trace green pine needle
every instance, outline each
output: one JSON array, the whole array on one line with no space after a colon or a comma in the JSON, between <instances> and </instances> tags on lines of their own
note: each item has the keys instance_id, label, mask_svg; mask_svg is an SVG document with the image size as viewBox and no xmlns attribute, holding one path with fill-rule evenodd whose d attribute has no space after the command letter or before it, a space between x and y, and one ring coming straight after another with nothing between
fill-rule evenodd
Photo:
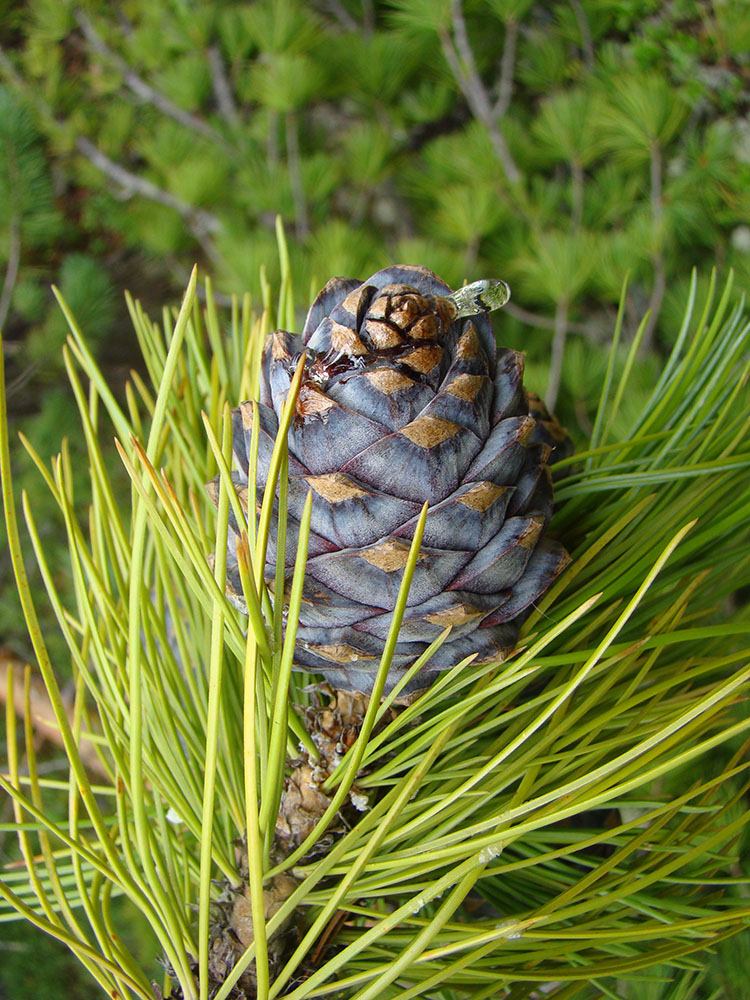
<instances>
[{"instance_id":1,"label":"green pine needle","mask_svg":"<svg viewBox=\"0 0 750 1000\"><path fill-rule=\"evenodd\" d=\"M35 764L30 708L22 733L8 710L8 758L0 785L11 797L22 866L1 872L0 921L21 915L66 943L105 990L150 997L148 979L112 924L110 899L125 894L143 915L184 999L209 996L210 941L222 891L243 887L235 845L244 843L255 937L215 995L228 1000L239 977L255 962L258 997L446 998L531 997L542 985L553 998L619 996L618 980L666 983L671 1000L690 1000L700 982L701 954L750 922L737 869L738 841L746 827L749 663L747 616L731 596L750 582L750 498L747 494L750 326L741 307L731 309L729 282L714 308L715 279L700 313L694 276L677 344L646 404L626 433L615 433L638 360L635 340L619 380L614 375L620 316L589 447L565 463L551 531L569 547L574 561L527 621L521 646L505 663L478 663L468 656L402 711L389 712L398 691L379 704L409 587L407 571L363 729L327 784L331 804L303 845L281 863L274 851L274 827L291 753L317 754L302 720L310 699L293 673L293 654L309 535L310 498L304 509L291 592L275 606L263 575L277 483L284 520L287 438L301 366L285 409L265 494L255 496L259 420L254 420L246 517L231 480L231 408L256 391L271 301L282 325L295 326L290 262L279 226L282 285L277 299L266 289L264 317L253 317L247 298L233 303L228 328L207 285L205 309L198 304L194 274L180 312L156 325L128 299L149 379L134 376L122 406L107 386L68 308L61 304L72 331L64 359L81 418L90 464L91 504L83 511L74 496L68 449L48 465L27 445L58 510L70 553L72 600L64 600L45 556L46 525L37 525L31 498L22 498L26 524L50 602L70 654L77 691L72 716L64 705L37 621L20 553L4 410L0 422L0 456L8 536L25 617L70 765L63 779L41 776ZM237 558L248 616L240 616L224 594L225 556L230 514L240 530ZM354 782L370 804L347 831L315 856L309 853L348 798ZM113 430L131 489L125 498L112 482L103 454ZM271 975L274 938L291 918L302 922L295 945ZM297 888L269 914L263 890L284 870L294 875ZM94 741L107 777L92 783L78 751L84 740ZM309 964L322 933L342 918L333 947ZM218 516L203 486L218 475ZM416 530L408 567L415 565L421 532ZM24 745L30 773L20 773ZM718 771L704 773L708 754Z\"/></svg>"}]
</instances>

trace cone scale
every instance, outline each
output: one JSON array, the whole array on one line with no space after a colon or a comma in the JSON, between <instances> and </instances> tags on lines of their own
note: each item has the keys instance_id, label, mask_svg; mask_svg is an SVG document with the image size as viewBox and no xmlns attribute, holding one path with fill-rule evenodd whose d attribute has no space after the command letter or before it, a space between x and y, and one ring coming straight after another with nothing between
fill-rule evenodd
<instances>
[{"instance_id":1,"label":"cone scale","mask_svg":"<svg viewBox=\"0 0 750 1000\"><path fill-rule=\"evenodd\" d=\"M322 675L338 691L370 693L377 672L417 518L425 500L429 506L422 545L386 687L387 692L447 625L451 634L401 694L407 699L430 685L439 673L473 652L481 660L502 660L514 647L522 621L569 561L563 546L544 536L553 506L548 460L567 445L564 433L539 400L523 388L523 355L497 346L487 313L507 302L510 292L503 281L480 281L455 291L423 267L391 266L363 281L335 278L328 282L310 307L301 337L281 330L269 335L263 350L259 404L242 404L233 412L235 479L239 497L247 497L254 412L259 422L258 495L262 495L281 413L299 357L305 351L305 369L289 436L288 520L285 565L291 577L300 517L307 493L312 492L311 536L295 654L296 666ZM244 611L234 540L230 538L227 593ZM265 576L272 582L277 554L273 530ZM219 492L216 481L209 486L213 497Z\"/></svg>"}]
</instances>

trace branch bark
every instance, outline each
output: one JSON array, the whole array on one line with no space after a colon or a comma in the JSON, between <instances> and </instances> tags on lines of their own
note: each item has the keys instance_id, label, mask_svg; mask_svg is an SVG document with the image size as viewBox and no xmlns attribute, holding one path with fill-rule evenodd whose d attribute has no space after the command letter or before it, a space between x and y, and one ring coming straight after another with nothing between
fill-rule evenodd
<instances>
[{"instance_id":1,"label":"branch bark","mask_svg":"<svg viewBox=\"0 0 750 1000\"><path fill-rule=\"evenodd\" d=\"M501 60L501 71L498 98L493 108L493 114L498 121L503 118L510 105L513 91L515 59L519 27L517 21L507 21L506 26L506 37Z\"/></svg>"},{"instance_id":2,"label":"branch bark","mask_svg":"<svg viewBox=\"0 0 750 1000\"><path fill-rule=\"evenodd\" d=\"M519 185L522 177L500 128L500 122L510 102L517 30L511 31L508 26L501 64L501 82L499 99L494 107L478 72L469 40L461 0L452 0L453 40L447 29L440 30L439 36L446 60L473 114L487 128L494 150L508 180L514 186Z\"/></svg>"},{"instance_id":3,"label":"branch bark","mask_svg":"<svg viewBox=\"0 0 750 1000\"><path fill-rule=\"evenodd\" d=\"M221 52L217 44L212 44L208 49L208 60L211 72L213 90L219 112L231 126L236 127L240 120L230 82L227 76Z\"/></svg>"},{"instance_id":4,"label":"branch bark","mask_svg":"<svg viewBox=\"0 0 750 1000\"><path fill-rule=\"evenodd\" d=\"M657 141L651 145L650 160L650 196L653 232L657 245L652 256L652 262L654 273L654 281L648 306L649 316L640 347L640 352L644 354L651 350L653 343L654 335L666 289L666 271L664 258L661 246L663 221L662 176L662 155Z\"/></svg>"},{"instance_id":5,"label":"branch bark","mask_svg":"<svg viewBox=\"0 0 750 1000\"><path fill-rule=\"evenodd\" d=\"M78 136L74 141L76 149L101 171L122 187L122 197L127 198L136 194L174 209L186 220L189 229L209 258L216 260L216 252L210 237L224 229L220 219L211 213L188 204L152 182L133 173L103 154L90 140L83 136ZM0 46L0 71L22 92L28 95L28 88L5 53ZM30 95L32 102L50 124L62 130L66 125L56 118L50 106L35 95Z\"/></svg>"},{"instance_id":6,"label":"branch bark","mask_svg":"<svg viewBox=\"0 0 750 1000\"><path fill-rule=\"evenodd\" d=\"M593 71L595 61L593 44L590 27L583 7L580 0L571 0L571 4L578 24L581 37L581 48L583 55L584 64L588 72Z\"/></svg>"}]
</instances>

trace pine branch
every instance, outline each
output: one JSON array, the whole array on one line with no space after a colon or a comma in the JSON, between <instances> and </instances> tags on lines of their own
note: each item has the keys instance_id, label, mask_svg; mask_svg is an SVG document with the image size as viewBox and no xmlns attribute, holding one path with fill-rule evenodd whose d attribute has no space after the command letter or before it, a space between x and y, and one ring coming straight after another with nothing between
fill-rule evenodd
<instances>
[{"instance_id":1,"label":"pine branch","mask_svg":"<svg viewBox=\"0 0 750 1000\"><path fill-rule=\"evenodd\" d=\"M227 76L220 48L217 44L212 44L208 49L207 55L211 74L214 94L219 111L228 123L233 126L238 126L240 119L230 82Z\"/></svg>"},{"instance_id":2,"label":"pine branch","mask_svg":"<svg viewBox=\"0 0 750 1000\"><path fill-rule=\"evenodd\" d=\"M285 117L287 153L290 181L295 209L295 232L298 239L303 240L309 233L309 226L307 205L301 171L301 165L299 143L299 126L297 117L294 112L288 111Z\"/></svg>"},{"instance_id":3,"label":"pine branch","mask_svg":"<svg viewBox=\"0 0 750 1000\"><path fill-rule=\"evenodd\" d=\"M203 243L207 236L218 232L223 228L220 220L213 214L201 209L197 209L146 179L138 176L107 157L87 137L79 136L75 138L75 146L91 163L122 187L122 198L127 199L136 194L175 210L187 221L193 234Z\"/></svg>"},{"instance_id":4,"label":"pine branch","mask_svg":"<svg viewBox=\"0 0 750 1000\"><path fill-rule=\"evenodd\" d=\"M578 231L581 226L583 215L584 170L579 161L573 160L571 164L572 204L572 212L571 223L573 230Z\"/></svg>"},{"instance_id":5,"label":"pine branch","mask_svg":"<svg viewBox=\"0 0 750 1000\"><path fill-rule=\"evenodd\" d=\"M190 231L210 259L216 260L216 252L210 240L210 236L221 231L223 225L217 216L203 209L198 209L159 187L154 183L131 172L105 155L87 137L79 136L74 140L75 148L97 168L122 187L121 198L126 199L136 194L175 210L186 220ZM0 69L16 88L27 95L28 88L4 51L0 47ZM55 128L63 131L67 124L57 119L49 104L34 94L32 100L40 114Z\"/></svg>"},{"instance_id":6,"label":"pine branch","mask_svg":"<svg viewBox=\"0 0 750 1000\"><path fill-rule=\"evenodd\" d=\"M529 325L540 329L555 330L555 318L543 316L533 312L512 302L508 302L503 308L504 312ZM570 332L579 334L591 340L595 339L595 328L588 324L569 322L566 327Z\"/></svg>"},{"instance_id":7,"label":"pine branch","mask_svg":"<svg viewBox=\"0 0 750 1000\"><path fill-rule=\"evenodd\" d=\"M356 32L360 30L360 27L355 20L342 4L337 0L319 0L314 5L318 8L332 15L345 32Z\"/></svg>"},{"instance_id":8,"label":"pine branch","mask_svg":"<svg viewBox=\"0 0 750 1000\"><path fill-rule=\"evenodd\" d=\"M748 815L736 809L746 793L747 742L705 780L684 782L685 765L748 731L748 721L730 715L750 685L740 621L717 624L714 605L729 588L746 583L747 499L741 488L750 460L742 440L742 390L750 327L725 295L713 321L708 310L692 323L694 284L682 343L626 434L612 430L629 378L605 384L589 447L562 486L555 530L576 543L574 563L528 620L523 647L502 665L464 661L399 711L373 705L316 704L291 685L289 697L330 741L331 834L308 857L268 861L261 844L260 807L283 780L286 718L300 720L285 700L295 636L281 653L285 678L271 683L272 650L259 654L260 641L282 642L281 608L266 608L246 629L225 611L221 572L211 568L198 492L219 461L225 501L215 545L227 544L227 500L244 517L230 468L230 419L222 401L239 398L262 349L266 321L235 305L228 329L216 314L209 286L206 312L185 305L189 328L175 339L130 302L150 381L124 415L71 320L71 378L82 417L107 410L123 440L156 439L161 475L137 446L138 467L121 451L148 531L130 535L132 503L116 498L94 433L88 439L94 503L81 522L69 499L73 480L63 460L45 477L64 513L80 604L69 613L49 573L44 580L83 683L99 709L121 780L106 804L119 840L96 812L94 829L50 826L63 848L0 880L0 914L56 904L57 871L73 863L78 871L60 927L82 928L95 944L88 955L97 968L136 979L140 963L98 918L103 893L126 891L153 929L154 948L165 953L174 996L195 999L199 921L207 994L311 997L336 992L376 1000L399 970L399 995L414 997L452 990L457 998L510 992L519 1000L557 989L561 976L584 969L590 979L622 974L705 947L738 928L749 908L720 892ZM17 833L44 833L47 786L40 782L36 806L15 761L0 780L17 805ZM132 753L132 731L120 728L121 679L131 669L136 648L146 733ZM312 504L304 521L286 624L298 620ZM236 680L222 666L223 650L246 667L244 721L238 717ZM164 603L126 599L132 579L155 582ZM84 804L97 802L80 767L70 790ZM42 540L27 503L23 507L37 558L44 567ZM0 411L4 482L10 497L7 426ZM368 810L339 814L353 787ZM206 771L215 781L207 810L199 781ZM223 631L207 652L207 629L221 620ZM144 821L145 856L133 834L136 818ZM166 872L170 892L143 890ZM451 913L462 899L475 909L468 919ZM267 551L271 519L264 519L259 551ZM564 330L568 303L558 304L557 330ZM203 409L209 444L195 432ZM256 595L246 562L242 590ZM145 797L139 814L132 804L133 787ZM214 678L213 717L204 694ZM265 508L274 508L275 472ZM209 656L209 672L189 669ZM473 884L486 902L477 914ZM122 626L133 639L127 648L119 639ZM133 758L148 780L134 779ZM289 428L280 428L278 457Z\"/></svg>"},{"instance_id":9,"label":"pine branch","mask_svg":"<svg viewBox=\"0 0 750 1000\"><path fill-rule=\"evenodd\" d=\"M560 386L563 365L565 344L568 328L568 319L569 303L564 299L557 302L554 323L554 330L551 354L549 377L545 401L550 411L554 410L556 404Z\"/></svg>"},{"instance_id":10,"label":"pine branch","mask_svg":"<svg viewBox=\"0 0 750 1000\"><path fill-rule=\"evenodd\" d=\"M173 103L170 99L153 88L134 72L123 58L109 48L82 10L77 10L76 19L92 49L105 58L121 73L126 84L141 100L151 104L164 114L181 124L228 149L230 146L218 132L201 119Z\"/></svg>"},{"instance_id":11,"label":"pine branch","mask_svg":"<svg viewBox=\"0 0 750 1000\"><path fill-rule=\"evenodd\" d=\"M589 72L593 71L595 61L593 44L590 27L583 7L580 0L571 0L571 4L578 24L581 37L581 47L583 55L584 64Z\"/></svg>"},{"instance_id":12,"label":"pine branch","mask_svg":"<svg viewBox=\"0 0 750 1000\"><path fill-rule=\"evenodd\" d=\"M517 20L507 22L505 42L501 59L501 71L498 98L492 110L493 115L497 121L501 120L510 106L513 91L515 60L519 26Z\"/></svg>"},{"instance_id":13,"label":"pine branch","mask_svg":"<svg viewBox=\"0 0 750 1000\"><path fill-rule=\"evenodd\" d=\"M439 32L442 49L451 70L475 117L483 123L487 129L495 152L509 182L514 186L520 183L522 176L511 154L504 136L499 127L499 123L509 104L516 37L510 29L506 34L503 56L501 62L501 89L497 104L493 107L488 93L477 70L466 27L461 0L452 0L453 40L447 30L443 29Z\"/></svg>"},{"instance_id":14,"label":"pine branch","mask_svg":"<svg viewBox=\"0 0 750 1000\"><path fill-rule=\"evenodd\" d=\"M666 289L666 269L663 253L660 248L651 255L654 272L654 283L648 305L649 317L641 344L641 351L646 354L652 347L654 335ZM649 164L650 172L650 200L653 228L657 239L661 242L663 219L662 181L662 156L658 143L654 142L651 147Z\"/></svg>"}]
</instances>

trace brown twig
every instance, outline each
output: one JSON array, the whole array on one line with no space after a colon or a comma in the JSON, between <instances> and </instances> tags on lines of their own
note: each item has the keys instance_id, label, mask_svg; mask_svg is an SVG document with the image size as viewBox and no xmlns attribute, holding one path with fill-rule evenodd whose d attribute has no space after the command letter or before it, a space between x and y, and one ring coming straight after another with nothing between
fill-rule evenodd
<instances>
[{"instance_id":1,"label":"brown twig","mask_svg":"<svg viewBox=\"0 0 750 1000\"><path fill-rule=\"evenodd\" d=\"M310 956L310 964L314 969L318 966L324 954L327 947L333 942L349 916L349 912L339 909L331 919L320 936Z\"/></svg>"}]
</instances>

